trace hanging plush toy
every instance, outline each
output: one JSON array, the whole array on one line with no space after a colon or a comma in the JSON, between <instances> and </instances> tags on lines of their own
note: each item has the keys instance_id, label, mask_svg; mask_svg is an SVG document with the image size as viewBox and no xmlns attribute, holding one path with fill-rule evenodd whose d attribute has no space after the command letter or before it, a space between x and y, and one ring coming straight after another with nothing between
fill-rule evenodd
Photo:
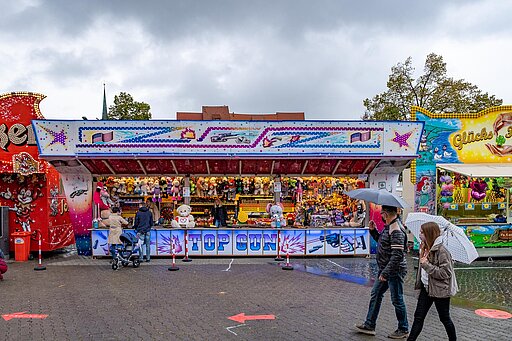
<instances>
[{"instance_id":1,"label":"hanging plush toy","mask_svg":"<svg viewBox=\"0 0 512 341\"><path fill-rule=\"evenodd\" d=\"M160 185L158 182L154 185L153 190L153 197L152 201L155 202L160 202L162 201L161 196L161 190Z\"/></svg>"},{"instance_id":2,"label":"hanging plush toy","mask_svg":"<svg viewBox=\"0 0 512 341\"><path fill-rule=\"evenodd\" d=\"M174 201L179 200L177 201L181 200L180 191L180 182L178 178L176 178L173 180L172 189L172 200Z\"/></svg>"},{"instance_id":3,"label":"hanging plush toy","mask_svg":"<svg viewBox=\"0 0 512 341\"><path fill-rule=\"evenodd\" d=\"M502 186L499 184L503 184L503 178L494 178L492 181L492 190L497 201L499 202L503 202L505 199L505 194L503 193Z\"/></svg>"},{"instance_id":4,"label":"hanging plush toy","mask_svg":"<svg viewBox=\"0 0 512 341\"><path fill-rule=\"evenodd\" d=\"M486 191L488 186L486 182L482 179L480 180L475 180L470 183L471 193L471 197L476 200L478 201L483 200L486 196Z\"/></svg>"},{"instance_id":5,"label":"hanging plush toy","mask_svg":"<svg viewBox=\"0 0 512 341\"><path fill-rule=\"evenodd\" d=\"M203 187L204 181L205 181L203 177L198 177L196 181L196 186L197 196L200 197L204 197L204 191Z\"/></svg>"},{"instance_id":6,"label":"hanging plush toy","mask_svg":"<svg viewBox=\"0 0 512 341\"><path fill-rule=\"evenodd\" d=\"M443 175L439 178L441 185L441 190L440 194L441 196L440 201L442 205L443 203L443 208L448 209L453 201L453 196L454 184L451 182L453 181L450 175Z\"/></svg>"}]
</instances>

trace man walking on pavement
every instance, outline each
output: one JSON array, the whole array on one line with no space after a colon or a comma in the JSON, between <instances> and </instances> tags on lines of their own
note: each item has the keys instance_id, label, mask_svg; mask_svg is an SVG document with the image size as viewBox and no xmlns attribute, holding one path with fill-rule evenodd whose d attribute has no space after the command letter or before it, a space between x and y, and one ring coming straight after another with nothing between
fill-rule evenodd
<instances>
[{"instance_id":1,"label":"man walking on pavement","mask_svg":"<svg viewBox=\"0 0 512 341\"><path fill-rule=\"evenodd\" d=\"M369 226L371 236L378 242L376 258L379 270L377 278L372 289L368 312L364 323L355 326L358 332L370 335L376 335L375 329L378 316L384 294L390 288L391 300L395 308L395 312L398 322L398 328L387 337L394 339L400 339L408 337L408 325L406 309L403 297L403 284L407 269L407 265L405 255L407 243L406 232L399 218L396 207L382 205L381 216L384 223L385 227L381 233L377 232L375 221L370 221Z\"/></svg>"},{"instance_id":2,"label":"man walking on pavement","mask_svg":"<svg viewBox=\"0 0 512 341\"><path fill-rule=\"evenodd\" d=\"M146 262L150 262L150 232L154 222L152 214L147 205L141 204L141 206L136 214L134 224L134 228L138 236L143 242L145 246ZM140 260L142 261L144 257L144 248L140 248Z\"/></svg>"}]
</instances>

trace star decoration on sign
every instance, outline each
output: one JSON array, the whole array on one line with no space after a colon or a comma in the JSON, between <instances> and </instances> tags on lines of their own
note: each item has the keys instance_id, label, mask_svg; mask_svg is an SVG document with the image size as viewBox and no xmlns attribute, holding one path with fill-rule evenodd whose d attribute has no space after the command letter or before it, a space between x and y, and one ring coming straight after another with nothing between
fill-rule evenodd
<instances>
[{"instance_id":1,"label":"star decoration on sign","mask_svg":"<svg viewBox=\"0 0 512 341\"><path fill-rule=\"evenodd\" d=\"M42 127L45 131L53 137L53 141L52 141L46 146L54 145L52 144L60 143L64 146L67 138L63 128L60 132L55 132L47 128L43 127Z\"/></svg>"},{"instance_id":2,"label":"star decoration on sign","mask_svg":"<svg viewBox=\"0 0 512 341\"><path fill-rule=\"evenodd\" d=\"M406 146L404 147L409 147L409 145L407 141L412 134L412 131L404 134L402 135L395 131L395 138L392 139L392 141L398 143L400 148Z\"/></svg>"}]
</instances>

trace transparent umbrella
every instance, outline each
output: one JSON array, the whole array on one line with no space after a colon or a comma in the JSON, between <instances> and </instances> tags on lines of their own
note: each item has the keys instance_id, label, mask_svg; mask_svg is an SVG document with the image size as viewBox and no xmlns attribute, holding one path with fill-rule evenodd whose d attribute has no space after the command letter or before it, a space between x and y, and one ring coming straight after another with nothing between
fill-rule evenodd
<instances>
[{"instance_id":1,"label":"transparent umbrella","mask_svg":"<svg viewBox=\"0 0 512 341\"><path fill-rule=\"evenodd\" d=\"M466 235L463 229L450 222L442 216L436 216L418 212L416 213L409 213L405 222L406 226L419 241L420 229L423 224L427 222L434 222L438 224L441 230L441 234L443 239L443 245L447 248L451 255L453 260L468 264L472 263L479 256L474 246Z\"/></svg>"}]
</instances>

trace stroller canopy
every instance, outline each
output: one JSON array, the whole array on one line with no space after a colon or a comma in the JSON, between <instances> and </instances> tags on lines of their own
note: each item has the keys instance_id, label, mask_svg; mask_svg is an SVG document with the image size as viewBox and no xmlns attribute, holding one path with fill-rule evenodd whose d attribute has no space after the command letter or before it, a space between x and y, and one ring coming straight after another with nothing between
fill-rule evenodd
<instances>
[{"instance_id":1,"label":"stroller canopy","mask_svg":"<svg viewBox=\"0 0 512 341\"><path fill-rule=\"evenodd\" d=\"M127 232L126 233L122 233L120 236L120 241L124 244L128 244L135 245L137 242L137 238L133 233Z\"/></svg>"}]
</instances>

